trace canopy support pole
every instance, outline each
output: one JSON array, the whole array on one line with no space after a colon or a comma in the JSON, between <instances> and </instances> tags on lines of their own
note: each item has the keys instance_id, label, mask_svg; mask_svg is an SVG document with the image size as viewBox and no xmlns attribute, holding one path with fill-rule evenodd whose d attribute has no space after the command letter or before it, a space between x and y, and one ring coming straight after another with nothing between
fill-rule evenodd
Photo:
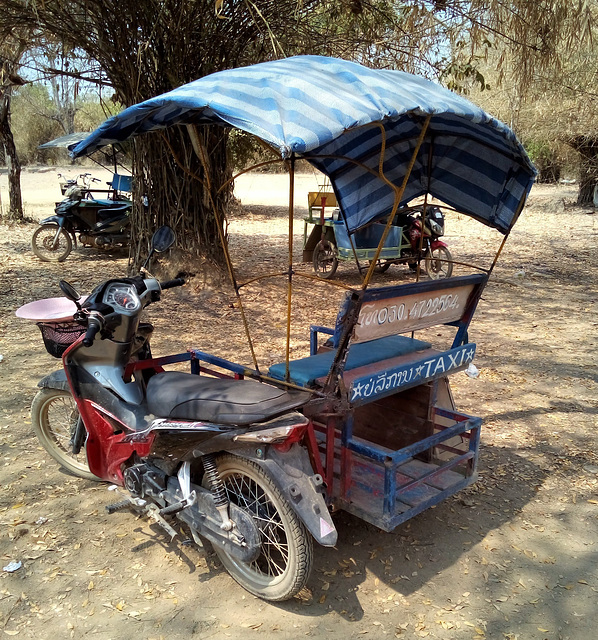
<instances>
[{"instance_id":1,"label":"canopy support pole","mask_svg":"<svg viewBox=\"0 0 598 640\"><path fill-rule=\"evenodd\" d=\"M434 136L432 135L430 139L430 144L428 157L427 176L427 186L424 200L423 213L421 223L419 249L419 255L421 258L423 247L424 233L428 201L428 196L430 192L430 186L432 163L434 144ZM421 260L418 259L416 269L416 282L420 282L421 272ZM412 332L412 339L415 333Z\"/></svg>"},{"instance_id":2,"label":"canopy support pole","mask_svg":"<svg viewBox=\"0 0 598 640\"><path fill-rule=\"evenodd\" d=\"M406 188L409 178L423 142L432 116L428 115L424 122L408 167L400 188L393 184L384 174L384 160L386 145L386 132L382 123L374 123L380 128L382 139L378 171L378 175L395 193L394 204L375 254L362 285L362 292L366 290L393 222L402 197ZM354 326L358 321L362 295L356 293L352 298L350 306L347 312L347 323L342 335L324 387L325 392L331 392L334 385L340 393L343 386L342 373L347 355L350 337Z\"/></svg>"},{"instance_id":3,"label":"canopy support pole","mask_svg":"<svg viewBox=\"0 0 598 640\"><path fill-rule=\"evenodd\" d=\"M386 145L386 132L382 123L374 123L380 128L382 137L378 175L382 180L394 190L395 194L393 206L383 233L374 257L370 263L368 271L362 285L362 290L366 289L372 277L381 252L391 227L402 197L406 188L409 178L423 142L432 116L429 114L424 122L413 153L402 183L399 188L384 176L384 160Z\"/></svg>"},{"instance_id":4,"label":"canopy support pole","mask_svg":"<svg viewBox=\"0 0 598 640\"><path fill-rule=\"evenodd\" d=\"M205 178L204 182L198 176L191 174L202 183L208 194L214 215L216 219L219 239L222 247L229 276L234 289L249 347L253 363L256 370L259 374L259 368L245 312L240 293L240 289L234 272L234 268L224 233L223 220L219 214L216 204L212 198L210 174L207 158L206 150L197 131L197 125L187 125L187 129L189 133L194 150L201 162L204 170ZM174 151L171 147L175 161L179 162Z\"/></svg>"},{"instance_id":5,"label":"canopy support pole","mask_svg":"<svg viewBox=\"0 0 598 640\"><path fill-rule=\"evenodd\" d=\"M512 229L522 212L526 202L528 193L524 193L520 202L517 210L510 227L504 237L502 241L491 265L487 272L489 278L496 264L510 235Z\"/></svg>"},{"instance_id":6,"label":"canopy support pole","mask_svg":"<svg viewBox=\"0 0 598 640\"><path fill-rule=\"evenodd\" d=\"M287 307L287 327L285 364L285 381L290 382L290 372L289 368L290 358L290 344L291 326L292 304L292 287L293 265L293 233L294 211L295 166L295 155L293 152L288 163L289 169L289 207L288 254L288 274Z\"/></svg>"}]
</instances>

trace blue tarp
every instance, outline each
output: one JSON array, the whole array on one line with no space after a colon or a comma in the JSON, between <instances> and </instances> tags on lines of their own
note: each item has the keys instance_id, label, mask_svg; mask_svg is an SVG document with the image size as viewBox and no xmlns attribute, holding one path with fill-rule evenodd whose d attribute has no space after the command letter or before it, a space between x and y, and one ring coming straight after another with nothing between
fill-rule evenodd
<instances>
[{"instance_id":1,"label":"blue tarp","mask_svg":"<svg viewBox=\"0 0 598 640\"><path fill-rule=\"evenodd\" d=\"M107 121L80 143L71 147L72 157L89 154L105 145L122 141L132 136L178 124L220 124L232 126L256 135L274 148L283 159L295 155L306 159L330 178L342 213L350 232L387 215L392 210L394 192L378 175L382 137L378 122L385 129L384 175L395 184L401 184L426 117L432 115L424 143L419 151L402 204L426 193L504 233L514 224L519 206L530 190L536 171L510 128L467 100L425 79L399 71L371 69L353 62L318 56L297 56L290 58L215 73L133 106Z\"/></svg>"}]
</instances>

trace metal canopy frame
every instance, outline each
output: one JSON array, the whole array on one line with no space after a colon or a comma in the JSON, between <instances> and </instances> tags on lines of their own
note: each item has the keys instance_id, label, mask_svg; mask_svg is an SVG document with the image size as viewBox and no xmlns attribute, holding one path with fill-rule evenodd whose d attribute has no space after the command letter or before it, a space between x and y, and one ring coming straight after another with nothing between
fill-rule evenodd
<instances>
[{"instance_id":1,"label":"metal canopy frame","mask_svg":"<svg viewBox=\"0 0 598 640\"><path fill-rule=\"evenodd\" d=\"M345 360L352 331L358 318L358 310L363 293L368 289L377 262L406 188L414 165L424 142L432 116L428 115L420 121L420 132L406 172L400 185L396 185L385 175L384 162L386 143L386 132L383 122L373 122L362 127L377 127L381 132L381 144L379 152L378 171L374 173L394 191L393 206L373 259L359 289L334 281L323 280L316 275L293 271L293 228L295 208L295 164L298 157L310 161L310 154L298 156L294 153L288 158L278 158L253 165L241 171L219 187L218 194L238 177L255 169L281 162L286 166L289 175L288 226L288 259L287 270L262 275L243 282L238 281L224 232L225 212L220 212L213 201L209 171L205 171L206 180L188 171L164 136L176 162L193 178L203 183L210 195L211 203L217 222L218 231L228 273L238 304L253 363L254 369L244 369L245 375L291 388L302 388L290 382L290 340L292 320L293 278L298 277L325 283L352 292L354 312L341 340L323 392L315 394L326 396L336 391L335 379ZM269 278L287 276L287 302L285 368L285 381L277 380L261 373L255 352L254 344L240 290L249 284ZM208 166L207 153L197 132L196 125L186 125L195 151L204 168ZM465 265L476 268L490 276L510 234L510 229L505 234L490 267L486 269L475 265ZM353 159L339 156L329 156L351 162L371 172L370 168ZM513 224L517 220L524 206L527 193L522 196ZM422 224L424 224L429 196L425 193ZM418 264L417 281L421 275ZM428 181L430 176L430 167L428 162Z\"/></svg>"}]
</instances>

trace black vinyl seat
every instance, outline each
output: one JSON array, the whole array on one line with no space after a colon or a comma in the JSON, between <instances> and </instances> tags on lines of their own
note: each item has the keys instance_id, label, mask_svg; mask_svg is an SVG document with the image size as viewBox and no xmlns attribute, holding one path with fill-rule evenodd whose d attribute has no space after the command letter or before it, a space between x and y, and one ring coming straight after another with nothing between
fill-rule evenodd
<instances>
[{"instance_id":1,"label":"black vinyl seat","mask_svg":"<svg viewBox=\"0 0 598 640\"><path fill-rule=\"evenodd\" d=\"M244 426L256 422L263 422L302 406L309 400L311 394L298 391L284 391L273 386L250 380L223 379L200 376L182 372L165 372L154 375L149 381L147 389L148 408L151 413L158 417L167 417L172 419L195 420L220 424Z\"/></svg>"}]
</instances>

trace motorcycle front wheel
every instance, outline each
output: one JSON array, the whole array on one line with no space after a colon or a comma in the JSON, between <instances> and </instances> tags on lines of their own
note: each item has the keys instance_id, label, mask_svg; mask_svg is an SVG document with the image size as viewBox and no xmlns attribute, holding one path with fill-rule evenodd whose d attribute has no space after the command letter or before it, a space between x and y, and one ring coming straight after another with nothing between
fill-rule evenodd
<instances>
[{"instance_id":1,"label":"motorcycle front wheel","mask_svg":"<svg viewBox=\"0 0 598 640\"><path fill-rule=\"evenodd\" d=\"M249 592L267 601L284 601L296 595L305 585L309 576L313 559L313 544L312 539L290 505L268 475L256 463L227 453L218 458L217 464L229 501L243 509L252 516L260 533L261 543L260 554L254 562L245 563L229 555L222 549L213 546L225 568L236 581Z\"/></svg>"},{"instance_id":2,"label":"motorcycle front wheel","mask_svg":"<svg viewBox=\"0 0 598 640\"><path fill-rule=\"evenodd\" d=\"M439 279L451 277L453 270L453 258L448 248L441 246L427 252L425 259L425 273L432 279Z\"/></svg>"},{"instance_id":3,"label":"motorcycle front wheel","mask_svg":"<svg viewBox=\"0 0 598 640\"><path fill-rule=\"evenodd\" d=\"M72 395L67 391L48 388L44 388L38 392L31 405L32 425L39 442L50 455L66 470L79 477L91 480L100 480L89 469L85 450L82 446L80 453L74 454L72 450L72 442L79 417L79 413Z\"/></svg>"},{"instance_id":4,"label":"motorcycle front wheel","mask_svg":"<svg viewBox=\"0 0 598 640\"><path fill-rule=\"evenodd\" d=\"M72 249L72 241L70 235L64 230L53 224L46 224L40 226L33 234L31 242L32 250L39 259L43 261L55 261L62 262L67 258Z\"/></svg>"}]
</instances>

